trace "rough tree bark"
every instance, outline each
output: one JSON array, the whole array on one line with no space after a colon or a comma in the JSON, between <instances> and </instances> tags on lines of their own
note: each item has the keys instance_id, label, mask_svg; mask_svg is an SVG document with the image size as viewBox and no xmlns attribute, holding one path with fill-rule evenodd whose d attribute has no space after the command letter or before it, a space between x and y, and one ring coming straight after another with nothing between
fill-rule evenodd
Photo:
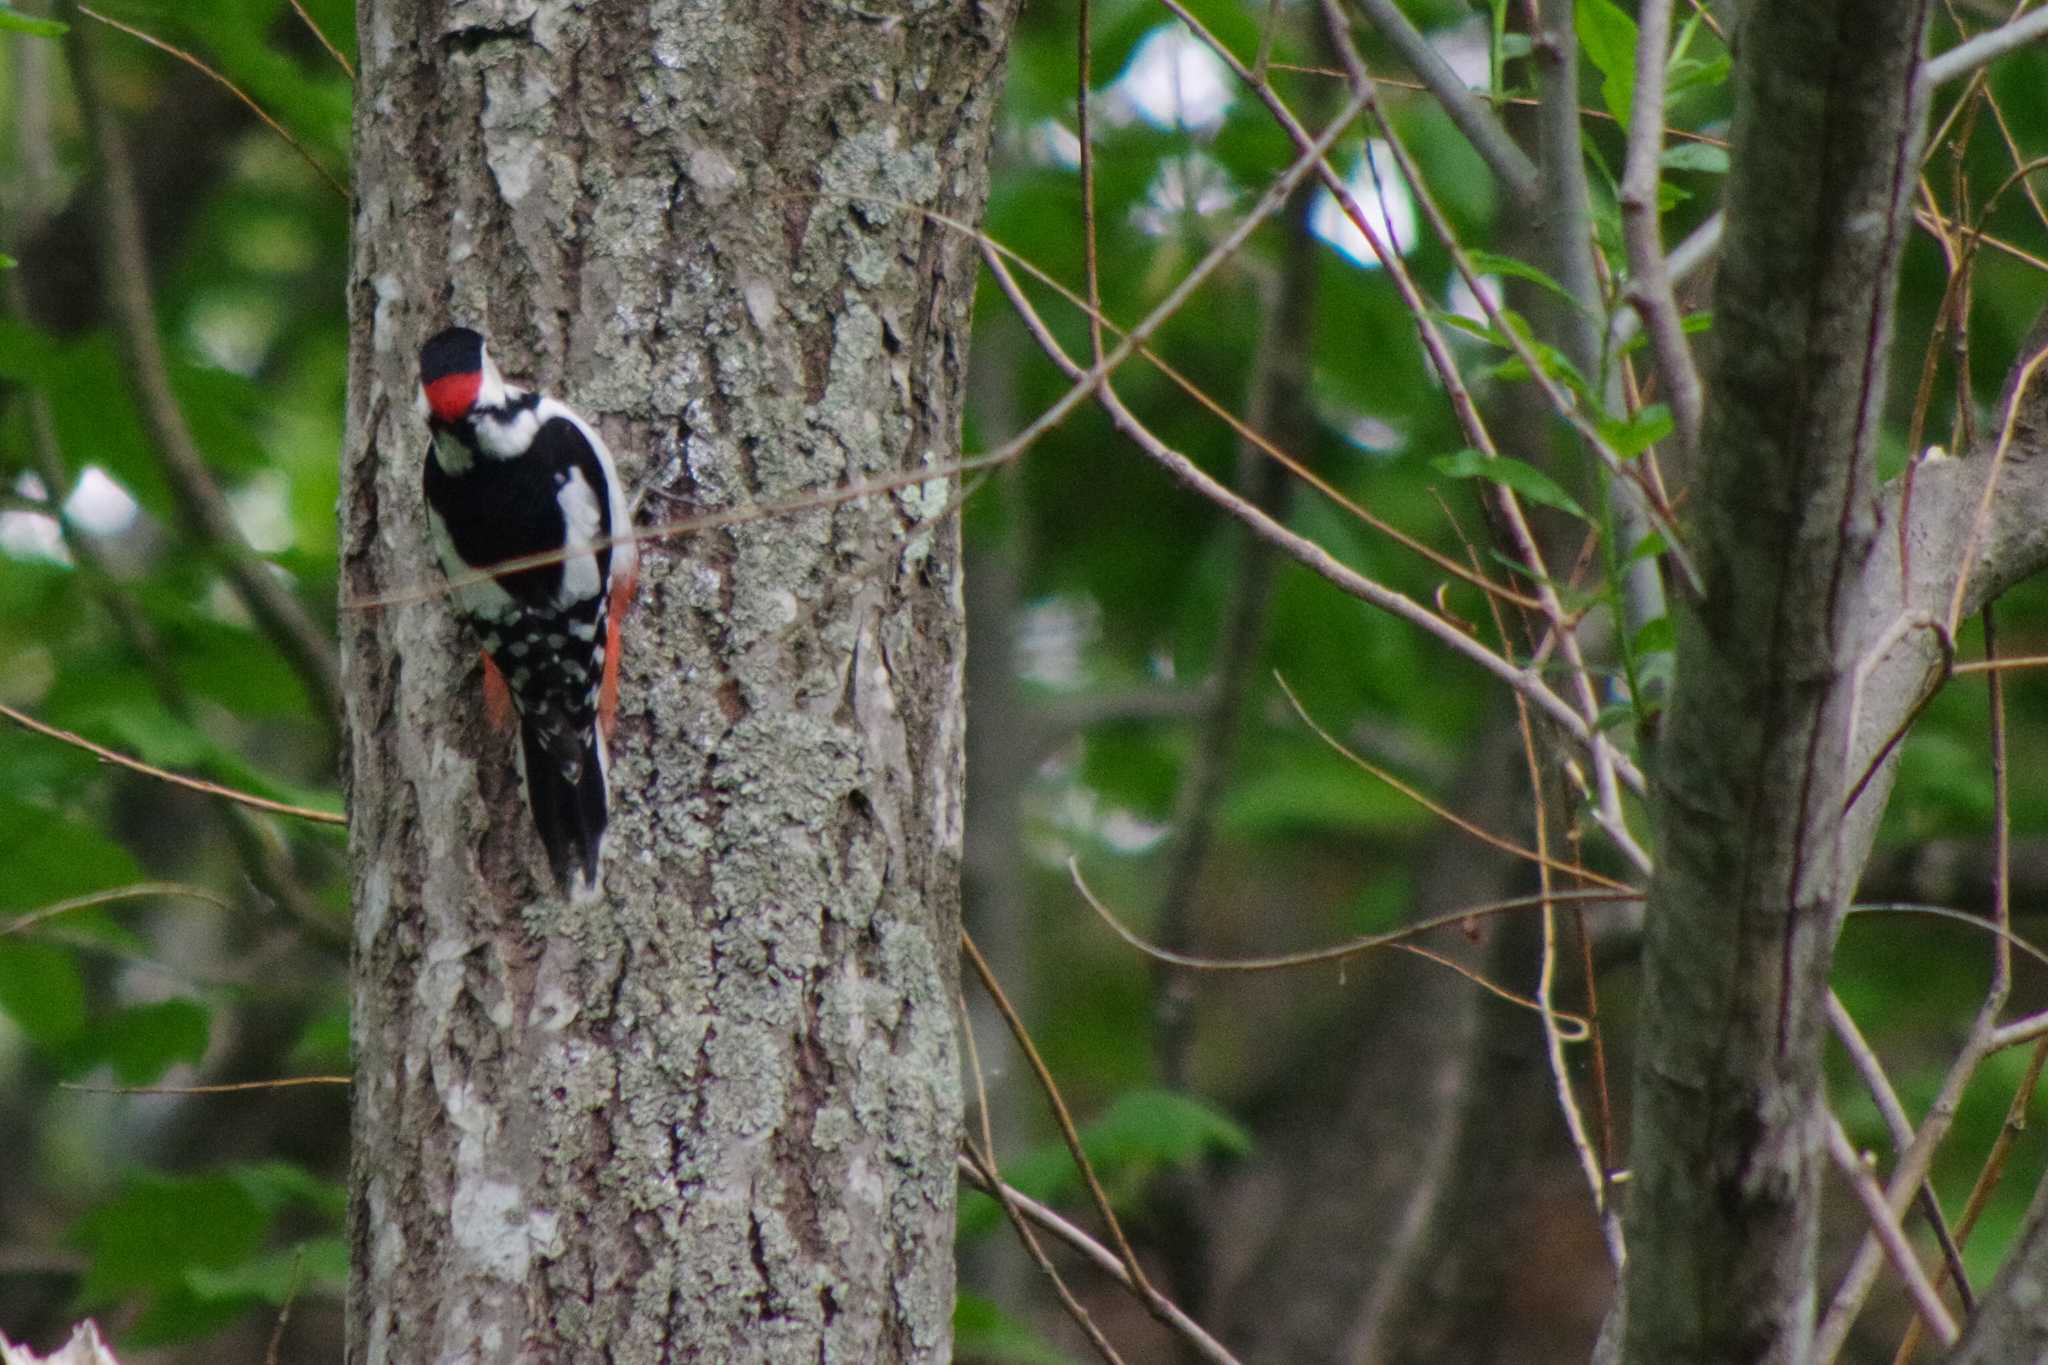
<instances>
[{"instance_id":1,"label":"rough tree bark","mask_svg":"<svg viewBox=\"0 0 2048 1365\"><path fill-rule=\"evenodd\" d=\"M605 904L571 913L550 890L504 743L482 723L475 651L438 597L343 613L355 946L351 1361L946 1360L949 1350L958 1087L953 1018L961 789L959 553L943 479L892 493L645 546L641 602L629 623ZM598 422L651 522L941 465L956 455L974 244L917 210L975 221L985 194L988 133L1013 6L1008 0L758 6L697 0L361 0L349 434L343 495L344 593L350 601L434 584L418 488L424 433L412 411L418 343L449 320L482 327L508 372L562 393Z\"/></svg>"}]
</instances>

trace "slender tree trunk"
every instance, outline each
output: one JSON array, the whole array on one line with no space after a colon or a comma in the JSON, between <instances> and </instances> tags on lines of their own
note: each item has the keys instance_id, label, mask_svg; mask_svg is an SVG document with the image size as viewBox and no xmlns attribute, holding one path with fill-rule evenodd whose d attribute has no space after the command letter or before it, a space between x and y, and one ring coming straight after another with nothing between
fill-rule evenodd
<instances>
[{"instance_id":1,"label":"slender tree trunk","mask_svg":"<svg viewBox=\"0 0 2048 1365\"><path fill-rule=\"evenodd\" d=\"M1851 688L1871 635L1862 605L1878 546L1874 440L1883 392L1891 305L1918 145L1915 87L1925 7L1879 0L1833 0L1809 5L1749 5L1736 41L1734 154L1722 264L1717 277L1699 508L1690 536L1705 594L1677 611L1678 679L1656 764L1659 866L1650 893L1629 1211L1625 1360L1650 1365L1803 1361L1813 1332L1823 1110L1820 1063L1831 947L1860 865L1843 814L1857 772Z\"/></svg>"},{"instance_id":2,"label":"slender tree trunk","mask_svg":"<svg viewBox=\"0 0 2048 1365\"><path fill-rule=\"evenodd\" d=\"M482 722L476 651L440 597L342 613L356 946L351 1361L947 1360L959 1087L953 1019L961 795L961 583L947 481L896 492L643 546L643 591L628 625L605 901L572 911L551 890L505 743ZM344 595L352 601L434 585L418 482L426 433L413 412L417 345L448 321L484 329L508 374L559 393L592 417L611 443L646 524L944 464L955 457L975 248L919 209L974 222L985 195L987 138L1013 6L1006 0L880 6L540 0L361 0L349 437L343 491Z\"/></svg>"}]
</instances>

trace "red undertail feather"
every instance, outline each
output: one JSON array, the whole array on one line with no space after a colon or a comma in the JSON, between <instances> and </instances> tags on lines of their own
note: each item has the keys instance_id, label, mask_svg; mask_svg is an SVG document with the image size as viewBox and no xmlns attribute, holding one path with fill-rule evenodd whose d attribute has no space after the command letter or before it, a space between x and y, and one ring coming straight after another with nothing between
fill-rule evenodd
<instances>
[{"instance_id":1,"label":"red undertail feather","mask_svg":"<svg viewBox=\"0 0 2048 1365\"><path fill-rule=\"evenodd\" d=\"M499 734L510 735L519 727L519 717L509 685L487 651L482 654L483 672L483 683L486 717L491 728Z\"/></svg>"},{"instance_id":2,"label":"red undertail feather","mask_svg":"<svg viewBox=\"0 0 2048 1365\"><path fill-rule=\"evenodd\" d=\"M620 652L621 622L637 589L637 573L630 569L620 575L614 584L607 614L606 637L606 652L598 708L599 723L607 742L611 739L616 721Z\"/></svg>"}]
</instances>

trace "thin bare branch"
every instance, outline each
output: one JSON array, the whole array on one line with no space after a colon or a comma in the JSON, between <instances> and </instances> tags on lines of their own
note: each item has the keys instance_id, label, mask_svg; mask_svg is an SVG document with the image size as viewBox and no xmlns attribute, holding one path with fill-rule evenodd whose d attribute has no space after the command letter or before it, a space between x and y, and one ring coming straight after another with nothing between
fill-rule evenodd
<instances>
[{"instance_id":1,"label":"thin bare branch","mask_svg":"<svg viewBox=\"0 0 2048 1365\"><path fill-rule=\"evenodd\" d=\"M1077 859L1069 858L1069 874L1079 894L1106 926L1129 946L1150 959L1200 971L1218 973L1255 973L1342 962L1386 947L1404 951L1450 969L1504 1001L1534 1012L1541 1009L1539 1002L1503 986L1455 960L1409 941L1433 930L1468 927L1471 921L1521 910L1541 909L1547 899L1541 894L1483 903L1411 923L1399 929L1349 940L1341 944L1289 954L1233 959L1210 959L1167 950L1139 936L1122 923L1093 892L1079 870ZM1640 894L1623 891L1583 890L1552 892L1548 898L1553 903L1620 904L1639 902ZM1583 1016L1559 1010L1556 1016L1573 1026L1565 1040L1578 1043L1588 1037L1589 1023Z\"/></svg>"},{"instance_id":2,"label":"thin bare branch","mask_svg":"<svg viewBox=\"0 0 2048 1365\"><path fill-rule=\"evenodd\" d=\"M1130 1284L1143 1296L1159 1297L1146 1278L1108 1196L1097 1177L1060 1090L1021 1020L1014 1010L995 975L971 937L962 930L961 947L1029 1063L1047 1100L1073 1161L1116 1244Z\"/></svg>"},{"instance_id":3,"label":"thin bare branch","mask_svg":"<svg viewBox=\"0 0 2048 1365\"><path fill-rule=\"evenodd\" d=\"M1077 19L1077 71L1075 105L1079 158L1078 171L1082 192L1082 225L1084 256L1084 274L1092 360L1099 366L1104 358L1093 146L1090 102L1092 94L1092 41L1090 0L1079 0Z\"/></svg>"},{"instance_id":4,"label":"thin bare branch","mask_svg":"<svg viewBox=\"0 0 2048 1365\"><path fill-rule=\"evenodd\" d=\"M2048 655L2019 655L1993 659L1987 659L1958 662L1950 671L1956 676L1978 673L1992 673L2048 667Z\"/></svg>"},{"instance_id":5,"label":"thin bare branch","mask_svg":"<svg viewBox=\"0 0 2048 1365\"><path fill-rule=\"evenodd\" d=\"M1336 0L1323 0L1326 26L1356 89L1373 97L1371 108L1412 197L1500 335L1506 338L1556 412L1573 425L1618 481L1642 477L1639 470L1623 464L1570 397L1548 374L1521 334L1501 316L1398 133L1379 108L1373 79L1342 21ZM1580 713L1597 729L1601 708L1593 680L1538 544L1514 492L1504 482L1491 490L1511 554L1530 567L1542 612L1569 667ZM1626 829L1612 749L1597 745L1591 749L1595 802L1600 822L1639 870L1647 872L1651 860ZM1435 323L1399 254L1376 248L1435 355ZM1597 349L1590 312L1596 299L1582 300L1585 311L1567 322L1575 337L1574 363L1591 369ZM1658 517L1653 501L1643 503L1666 533L1668 553L1675 568L1689 579L1696 579L1668 513ZM1492 459L1501 455L1481 430L1479 448ZM1655 614L1662 615L1661 583L1645 590L1656 599ZM1590 241L1576 243L1575 252L1590 263ZM1360 217L1358 228L1373 240L1373 228ZM1348 189L1338 199L1348 202Z\"/></svg>"},{"instance_id":6,"label":"thin bare branch","mask_svg":"<svg viewBox=\"0 0 2048 1365\"><path fill-rule=\"evenodd\" d=\"M1201 406L1221 420L1243 441L1251 444L1325 498L1383 536L1488 595L1526 609L1540 609L1541 601L1485 576L1476 567L1465 565L1378 516L1226 407L1149 346L1141 346L1138 354ZM1086 309L1086 301L1025 259L991 239L983 238L984 257L1033 337L1057 364L1061 348L1008 272L1012 263L1077 308ZM1102 325L1121 334L1113 320L1104 316ZM1076 366L1069 373L1081 373Z\"/></svg>"},{"instance_id":7,"label":"thin bare branch","mask_svg":"<svg viewBox=\"0 0 2048 1365\"><path fill-rule=\"evenodd\" d=\"M2036 945L2024 936L2002 927L1980 915L1946 906L1902 901L1882 901L1856 904L1848 908L1851 914L1889 914L1912 915L1943 919L1964 925L1986 934L2005 938L2013 948L2042 966L2048 968L2048 950Z\"/></svg>"},{"instance_id":8,"label":"thin bare branch","mask_svg":"<svg viewBox=\"0 0 2048 1365\"><path fill-rule=\"evenodd\" d=\"M1700 581L1674 517L1649 479L1631 461L1624 461L1570 392L1547 372L1546 366L1517 328L1507 322L1435 200L1398 131L1379 108L1375 97L1369 105L1412 197L1498 335L1518 359L1553 410L1570 425L1620 488L1626 514L1639 521L1644 516L1665 536L1667 558L1678 575L1696 592ZM1500 453L1464 394L1434 321L1433 308L1416 289L1400 255L1380 243L1376 229L1362 214L1347 186L1326 169L1324 183L1370 244L1406 303L1470 440L1483 454L1496 458ZM1581 304L1566 324L1571 333L1565 350L1575 366L1592 376L1599 360L1597 334L1592 324L1601 307L1586 216L1555 213L1552 233L1566 287ZM1357 91L1372 92L1377 84L1343 28L1336 0L1322 0L1331 32ZM1652 573L1630 576L1649 600L1635 613L1639 624L1662 614L1662 588ZM1585 195L1583 169L1576 160L1553 173L1577 183L1554 190L1560 205L1569 194ZM1275 97L1268 97L1269 108L1294 137L1292 117ZM1495 489L1496 500L1515 506L1509 521L1520 520L1519 504L1508 489ZM1161 0L1170 9L1178 9L1178 0ZM1228 52L1208 36L1214 49Z\"/></svg>"},{"instance_id":9,"label":"thin bare branch","mask_svg":"<svg viewBox=\"0 0 2048 1365\"><path fill-rule=\"evenodd\" d=\"M1997 1051L2024 1044L2048 1039L2048 1010L2021 1017L1995 1030L1988 1041L1987 1051Z\"/></svg>"},{"instance_id":10,"label":"thin bare branch","mask_svg":"<svg viewBox=\"0 0 2048 1365\"><path fill-rule=\"evenodd\" d=\"M1111 1365L1122 1365L1122 1358L1074 1294L1049 1258L1026 1216L1018 1205L1015 1193L1001 1180L989 1148L977 1149L971 1141L964 1138L960 1169L970 1182L996 1200L1028 1254L1051 1285L1063 1309L1088 1340L1100 1358Z\"/></svg>"},{"instance_id":11,"label":"thin bare branch","mask_svg":"<svg viewBox=\"0 0 2048 1365\"><path fill-rule=\"evenodd\" d=\"M1926 1322L1944 1347L1955 1345L1961 1333L1926 1275L1868 1165L1852 1145L1838 1118L1829 1114L1827 1135L1830 1155L1868 1215L1875 1236L1901 1278L1922 1320Z\"/></svg>"},{"instance_id":12,"label":"thin bare branch","mask_svg":"<svg viewBox=\"0 0 2048 1365\"><path fill-rule=\"evenodd\" d=\"M1890 1135L1895 1153L1903 1150L1912 1142L1913 1126L1880 1060L1837 995L1830 989L1826 1002L1831 1029L1870 1093ZM1918 1190L1917 1203L1937 1239L1948 1272L1956 1282L1966 1312L1971 1305L1971 1295L1958 1244L1950 1230L1932 1183L1925 1183Z\"/></svg>"},{"instance_id":13,"label":"thin bare branch","mask_svg":"<svg viewBox=\"0 0 2048 1365\"><path fill-rule=\"evenodd\" d=\"M1681 450L1688 453L1698 450L1704 398L1700 378L1685 334L1661 239L1660 200L1662 137L1672 0L1642 0L1637 12L1638 31L1634 96L1620 194L1620 206L1630 273L1629 300L1643 320L1660 376L1664 381Z\"/></svg>"},{"instance_id":14,"label":"thin bare branch","mask_svg":"<svg viewBox=\"0 0 2048 1365\"><path fill-rule=\"evenodd\" d=\"M1612 890L1622 891L1631 890L1625 883L1579 864L1561 861L1476 825L1346 746L1313 718L1281 674L1275 672L1275 681L1300 720L1330 748L1345 759L1440 819L1487 845L1541 868L1552 869Z\"/></svg>"},{"instance_id":15,"label":"thin bare branch","mask_svg":"<svg viewBox=\"0 0 2048 1365\"><path fill-rule=\"evenodd\" d=\"M1541 905L1541 954L1536 1006L1542 1023L1546 1055L1559 1108L1591 1195L1612 1264L1618 1272L1626 1263L1624 1232L1611 1200L1607 1172L1593 1146L1564 1052L1566 1038L1554 1000L1557 953L1557 905L1549 847L1550 816L1544 796L1544 771L1528 706L1518 696L1516 710L1533 809L1533 824L1536 837ZM1582 1031L1585 1038L1592 1036L1591 1019L1586 1019Z\"/></svg>"},{"instance_id":16,"label":"thin bare branch","mask_svg":"<svg viewBox=\"0 0 2048 1365\"><path fill-rule=\"evenodd\" d=\"M243 1082L182 1086L105 1086L60 1081L59 1088L84 1093L130 1095L162 1095L195 1096L259 1092L308 1086L351 1086L354 1078L347 1075L309 1075Z\"/></svg>"},{"instance_id":17,"label":"thin bare branch","mask_svg":"<svg viewBox=\"0 0 2048 1365\"><path fill-rule=\"evenodd\" d=\"M0 716L23 728L60 741L94 754L99 759L165 782L260 810L323 824L346 825L346 817L337 813L288 804L167 771L115 752L71 732L46 724L0 702Z\"/></svg>"},{"instance_id":18,"label":"thin bare branch","mask_svg":"<svg viewBox=\"0 0 2048 1365\"><path fill-rule=\"evenodd\" d=\"M1674 288L1705 266L1718 252L1725 225L1724 212L1717 210L1666 254L1666 276ZM1640 315L1632 309L1617 312L1611 320L1610 345L1617 350L1637 335L1641 326Z\"/></svg>"},{"instance_id":19,"label":"thin bare branch","mask_svg":"<svg viewBox=\"0 0 2048 1365\"><path fill-rule=\"evenodd\" d=\"M2004 1002L1996 992L1980 1008L1965 1043L1948 1068L1942 1086L1912 1141L1899 1155L1883 1193L1883 1203L1895 1221L1926 1181L1935 1153L1952 1126L1964 1087L1990 1049L1996 1017ZM1875 1282L1886 1253L1875 1230L1864 1238L1815 1332L1810 1357L1812 1365L1834 1365Z\"/></svg>"},{"instance_id":20,"label":"thin bare branch","mask_svg":"<svg viewBox=\"0 0 2048 1365\"><path fill-rule=\"evenodd\" d=\"M160 898L180 898L197 900L224 911L232 908L229 902L212 891L187 884L168 882L145 882L66 899L26 912L0 924L0 937L21 934L41 924L78 911L128 900Z\"/></svg>"},{"instance_id":21,"label":"thin bare branch","mask_svg":"<svg viewBox=\"0 0 2048 1365\"><path fill-rule=\"evenodd\" d=\"M1509 198L1523 208L1534 206L1543 187L1542 174L1481 99L1480 101L1392 0L1352 0L1365 17L1411 69L1492 172Z\"/></svg>"},{"instance_id":22,"label":"thin bare branch","mask_svg":"<svg viewBox=\"0 0 2048 1365\"><path fill-rule=\"evenodd\" d=\"M2018 1084L2015 1088L1999 1132L1968 1197L1956 1231L1957 1243L1966 1243L1979 1218L2002 1179L2013 1147L2027 1126L2027 1117L2043 1070L2048 1064L2048 1040L2038 1043ZM1909 1365L1915 1360L1921 1332L1921 1322L1916 1316L1904 1334L1892 1365ZM1966 1287L1958 1280L1958 1290L1966 1315L1974 1313L1976 1306Z\"/></svg>"},{"instance_id":23,"label":"thin bare branch","mask_svg":"<svg viewBox=\"0 0 2048 1365\"><path fill-rule=\"evenodd\" d=\"M75 9L99 22L136 38L188 64L225 88L300 156L344 201L350 197L348 189L295 137L236 84L191 53L120 21L99 13L83 4L76 4Z\"/></svg>"},{"instance_id":24,"label":"thin bare branch","mask_svg":"<svg viewBox=\"0 0 2048 1365\"><path fill-rule=\"evenodd\" d=\"M305 25L352 81L355 76L354 68L347 58L329 38L305 8L301 0L290 0L293 9Z\"/></svg>"},{"instance_id":25,"label":"thin bare branch","mask_svg":"<svg viewBox=\"0 0 2048 1365\"><path fill-rule=\"evenodd\" d=\"M1162 442L1117 400L1113 390L1105 390L1101 399L1113 422L1180 482L1248 525L1255 534L1342 590L1421 629L1521 692L1583 745L1611 745L1608 739L1546 686L1535 670L1518 667L1419 603L1384 586L1335 559L1321 544L1288 529L1220 484L1185 455ZM1068 357L1041 322L1032 329L1052 360L1081 384L1090 383L1092 374ZM1036 315L1007 271L995 270L999 283L1030 326ZM1617 750L1612 758L1622 779L1638 794L1646 790L1642 773Z\"/></svg>"},{"instance_id":26,"label":"thin bare branch","mask_svg":"<svg viewBox=\"0 0 2048 1365\"><path fill-rule=\"evenodd\" d=\"M2044 361L2048 361L2048 346L2028 358L2020 369L2012 388L1980 502L1962 553L1958 559L1959 568L1946 619L1947 632L1953 638L1963 612L1966 592L1982 538L1989 526L2000 473L2006 460L2015 431L2020 405Z\"/></svg>"},{"instance_id":27,"label":"thin bare branch","mask_svg":"<svg viewBox=\"0 0 2048 1365\"><path fill-rule=\"evenodd\" d=\"M1162 1321L1212 1365L1240 1365L1235 1357L1180 1309L1151 1291L1150 1299L1142 1285L1133 1282L1117 1255L1053 1210L1013 1188L1005 1187L1007 1198L1030 1221L1055 1236L1142 1299L1162 1317ZM967 1182L995 1198L991 1182L964 1154L959 1163L960 1174Z\"/></svg>"},{"instance_id":28,"label":"thin bare branch","mask_svg":"<svg viewBox=\"0 0 2048 1365\"><path fill-rule=\"evenodd\" d=\"M2048 36L2048 8L2039 8L2000 27L1986 32L1928 61L1922 69L1920 83L1923 89L1931 89L1969 74L2001 57Z\"/></svg>"},{"instance_id":29,"label":"thin bare branch","mask_svg":"<svg viewBox=\"0 0 2048 1365\"><path fill-rule=\"evenodd\" d=\"M2003 676L1995 670L1989 674L1988 698L1990 755L1993 781L1993 837L1994 843L1993 898L1994 921L2000 932L1994 944L1992 993L2002 999L2010 992L2012 971L2010 943L2011 927L2011 817ZM1995 658L1999 649L1994 604L1987 604L1981 614L1986 658Z\"/></svg>"}]
</instances>

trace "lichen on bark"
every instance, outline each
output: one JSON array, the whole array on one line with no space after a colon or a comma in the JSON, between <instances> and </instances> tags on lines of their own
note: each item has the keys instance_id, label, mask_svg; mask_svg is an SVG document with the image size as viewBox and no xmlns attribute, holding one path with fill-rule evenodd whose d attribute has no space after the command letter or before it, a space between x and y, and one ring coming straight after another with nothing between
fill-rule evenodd
<instances>
[{"instance_id":1,"label":"lichen on bark","mask_svg":"<svg viewBox=\"0 0 2048 1365\"><path fill-rule=\"evenodd\" d=\"M549 892L504 744L481 723L474 651L438 598L343 614L355 931L356 1091L350 1360L944 1360L949 1352L953 1170L960 1102L953 1034L961 784L959 543L926 488L651 543L625 659L605 905L573 913ZM433 583L419 502L412 366L418 342L448 320L482 327L508 371L562 394L597 422L651 523L943 464L955 457L975 248L936 218L976 221L1011 4L909 3L899 15L839 6L577 5L565 0L362 0L349 439L342 510L349 600Z\"/></svg>"}]
</instances>

